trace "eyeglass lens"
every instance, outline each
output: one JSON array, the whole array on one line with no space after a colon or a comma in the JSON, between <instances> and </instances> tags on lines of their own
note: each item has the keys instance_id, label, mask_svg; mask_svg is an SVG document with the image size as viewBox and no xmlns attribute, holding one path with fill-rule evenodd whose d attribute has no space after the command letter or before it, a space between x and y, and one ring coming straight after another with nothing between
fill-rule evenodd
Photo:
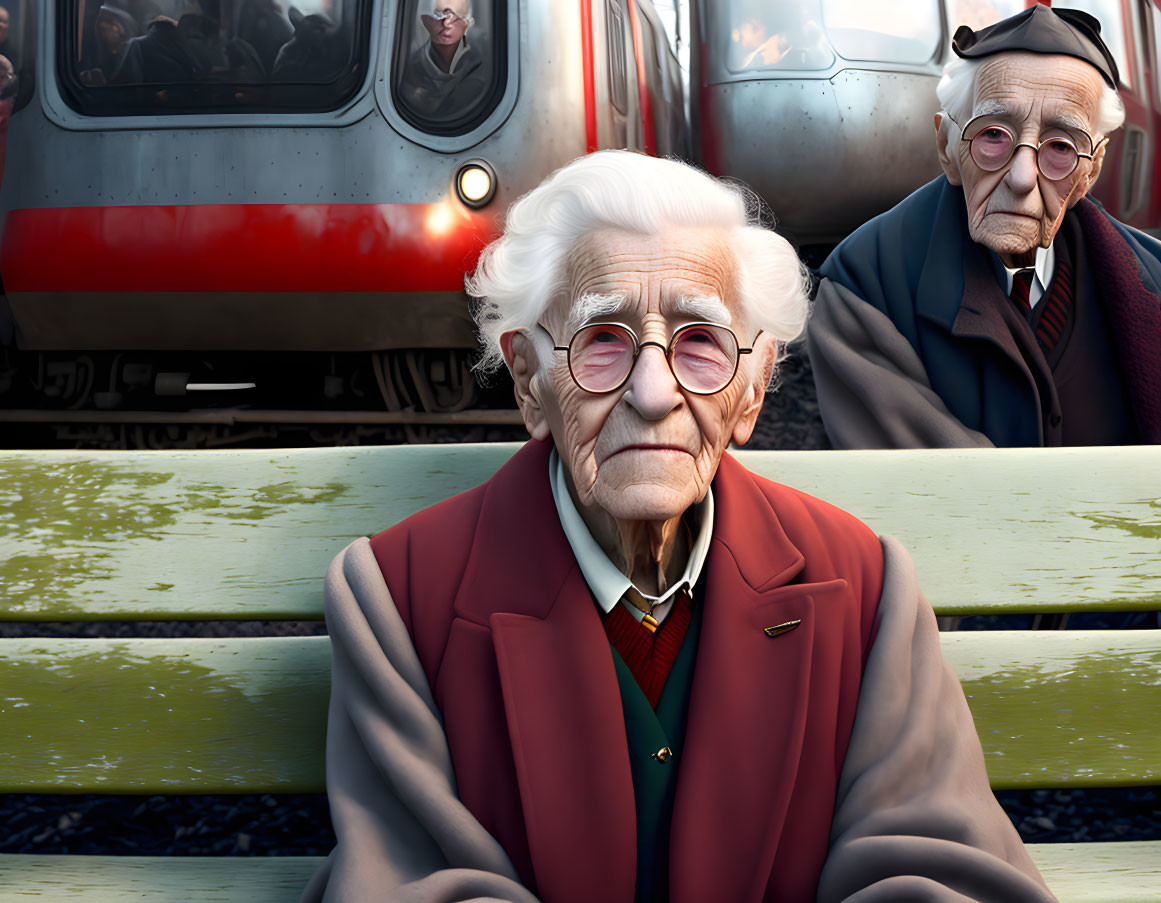
<instances>
[{"instance_id":1,"label":"eyeglass lens","mask_svg":"<svg viewBox=\"0 0 1161 903\"><path fill-rule=\"evenodd\" d=\"M995 171L1005 166L1014 154L1017 143L1012 133L996 124L982 128L971 140L971 153L976 164L986 171ZM1038 166L1042 174L1051 181L1065 178L1075 170L1079 159L1077 150L1068 140L1061 138L1050 138L1040 145L1036 152Z\"/></svg>"},{"instance_id":2,"label":"eyeglass lens","mask_svg":"<svg viewBox=\"0 0 1161 903\"><path fill-rule=\"evenodd\" d=\"M687 390L700 394L712 394L728 386L736 371L738 356L737 340L729 329L708 324L695 324L679 329L670 341L667 356L671 368L679 384ZM594 324L583 328L574 335L569 347L569 366L574 379L581 388L594 393L609 392L621 386L628 378L634 364L638 347L635 337L628 329L617 324Z\"/></svg>"}]
</instances>

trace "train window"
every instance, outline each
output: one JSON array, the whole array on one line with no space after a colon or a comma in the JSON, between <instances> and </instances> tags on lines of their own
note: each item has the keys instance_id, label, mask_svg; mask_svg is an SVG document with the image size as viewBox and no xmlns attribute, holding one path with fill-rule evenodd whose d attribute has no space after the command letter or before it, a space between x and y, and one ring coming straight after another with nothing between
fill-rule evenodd
<instances>
[{"instance_id":1,"label":"train window","mask_svg":"<svg viewBox=\"0 0 1161 903\"><path fill-rule=\"evenodd\" d=\"M1132 87L1134 82L1131 68L1129 64L1125 26L1122 16L1121 0L1060 0L1053 5L1057 9L1065 8L1081 10L1092 15L1101 23L1101 35L1113 56L1118 68L1121 82L1128 87Z\"/></svg>"},{"instance_id":2,"label":"train window","mask_svg":"<svg viewBox=\"0 0 1161 903\"><path fill-rule=\"evenodd\" d=\"M834 63L834 56L821 25L822 18L818 0L801 0L771 4L761 0L732 0L726 59L728 68L734 72L775 69L814 70L826 69Z\"/></svg>"},{"instance_id":3,"label":"train window","mask_svg":"<svg viewBox=\"0 0 1161 903\"><path fill-rule=\"evenodd\" d=\"M368 52L370 0L296 0L285 9L273 0L63 0L70 12L58 46L59 74L64 95L78 111L92 115L110 115L209 112L307 112L334 109L350 98L363 80Z\"/></svg>"},{"instance_id":4,"label":"train window","mask_svg":"<svg viewBox=\"0 0 1161 903\"><path fill-rule=\"evenodd\" d=\"M507 69L506 52L506 3L488 0L403 0L393 65L392 88L395 105L405 119L418 129L434 135L462 135L479 125L496 106L504 93Z\"/></svg>"},{"instance_id":5,"label":"train window","mask_svg":"<svg viewBox=\"0 0 1161 903\"><path fill-rule=\"evenodd\" d=\"M955 5L956 14L950 24L950 32L952 36L960 25L967 25L974 30L988 26L1018 13L1027 7L1023 0L959 0Z\"/></svg>"},{"instance_id":6,"label":"train window","mask_svg":"<svg viewBox=\"0 0 1161 903\"><path fill-rule=\"evenodd\" d=\"M611 103L622 113L627 113L628 103L626 56L625 44L626 38L625 17L617 0L607 0L606 11L608 54L608 73Z\"/></svg>"},{"instance_id":7,"label":"train window","mask_svg":"<svg viewBox=\"0 0 1161 903\"><path fill-rule=\"evenodd\" d=\"M869 4L862 0L822 0L826 31L836 52L845 59L916 64L928 63L940 48L943 27L939 0L894 0L889 4Z\"/></svg>"}]
</instances>

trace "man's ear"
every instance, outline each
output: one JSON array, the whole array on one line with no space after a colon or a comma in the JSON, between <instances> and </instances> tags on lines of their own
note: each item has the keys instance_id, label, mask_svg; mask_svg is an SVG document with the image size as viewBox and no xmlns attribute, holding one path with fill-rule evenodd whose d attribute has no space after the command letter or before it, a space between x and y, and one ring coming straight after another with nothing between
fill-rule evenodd
<instances>
[{"instance_id":1,"label":"man's ear","mask_svg":"<svg viewBox=\"0 0 1161 903\"><path fill-rule=\"evenodd\" d=\"M934 116L934 124L936 136L937 153L940 165L949 183L954 186L962 186L958 157L949 152L949 144L951 128L941 128L944 116L942 112L937 112Z\"/></svg>"},{"instance_id":2,"label":"man's ear","mask_svg":"<svg viewBox=\"0 0 1161 903\"><path fill-rule=\"evenodd\" d=\"M549 424L539 396L538 386L533 383L538 370L538 360L532 342L522 331L512 330L501 334L499 341L503 357L513 379L515 399L523 417L526 428L533 439L544 440L550 435Z\"/></svg>"},{"instance_id":3,"label":"man's ear","mask_svg":"<svg viewBox=\"0 0 1161 903\"><path fill-rule=\"evenodd\" d=\"M753 373L753 377L745 390L745 395L741 403L741 411L733 429L732 438L733 444L740 447L749 441L765 398L766 388L770 384L777 353L777 342L772 338L763 336L755 346L754 355L759 357Z\"/></svg>"},{"instance_id":4,"label":"man's ear","mask_svg":"<svg viewBox=\"0 0 1161 903\"><path fill-rule=\"evenodd\" d=\"M1075 194L1069 205L1071 207L1090 192L1094 187L1101 172L1108 144L1108 140L1102 140L1093 157L1089 170L1089 174L1082 182L1079 190Z\"/></svg>"}]
</instances>

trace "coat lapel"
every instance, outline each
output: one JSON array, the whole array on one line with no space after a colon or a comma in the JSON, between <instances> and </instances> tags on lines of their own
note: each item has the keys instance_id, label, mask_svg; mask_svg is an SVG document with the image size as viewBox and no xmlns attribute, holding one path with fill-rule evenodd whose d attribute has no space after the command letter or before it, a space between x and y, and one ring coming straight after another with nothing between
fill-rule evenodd
<instances>
[{"instance_id":1,"label":"coat lapel","mask_svg":"<svg viewBox=\"0 0 1161 903\"><path fill-rule=\"evenodd\" d=\"M511 525L511 529L479 531L456 604L457 615L490 625L534 874L540 897L555 901L603 901L631 903L634 892L636 860L634 797L619 691L611 650L598 613L562 531L548 484L548 443L530 442L493 478L480 523Z\"/></svg>"},{"instance_id":2,"label":"coat lapel","mask_svg":"<svg viewBox=\"0 0 1161 903\"><path fill-rule=\"evenodd\" d=\"M670 851L671 893L673 901L726 900L759 901L768 882L798 768L808 707L812 648L816 626L812 593L831 584L788 584L801 574L805 563L752 479L731 457L725 456L715 481L715 539L707 562L702 631L696 661L685 742L676 793Z\"/></svg>"}]
</instances>

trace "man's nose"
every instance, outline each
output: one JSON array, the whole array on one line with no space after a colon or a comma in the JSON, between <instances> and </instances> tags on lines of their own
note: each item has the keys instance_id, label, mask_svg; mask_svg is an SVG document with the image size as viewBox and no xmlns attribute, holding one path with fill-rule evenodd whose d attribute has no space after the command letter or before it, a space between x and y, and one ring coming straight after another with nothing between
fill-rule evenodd
<instances>
[{"instance_id":1,"label":"man's nose","mask_svg":"<svg viewBox=\"0 0 1161 903\"><path fill-rule=\"evenodd\" d=\"M1032 146L1022 145L1017 147L1010 163L1006 179L1012 190L1020 194L1027 194L1037 187L1039 175L1036 150Z\"/></svg>"},{"instance_id":2,"label":"man's nose","mask_svg":"<svg viewBox=\"0 0 1161 903\"><path fill-rule=\"evenodd\" d=\"M665 351L657 345L651 344L641 348L623 399L629 404L646 420L661 420L683 402L683 396L667 360Z\"/></svg>"}]
</instances>

